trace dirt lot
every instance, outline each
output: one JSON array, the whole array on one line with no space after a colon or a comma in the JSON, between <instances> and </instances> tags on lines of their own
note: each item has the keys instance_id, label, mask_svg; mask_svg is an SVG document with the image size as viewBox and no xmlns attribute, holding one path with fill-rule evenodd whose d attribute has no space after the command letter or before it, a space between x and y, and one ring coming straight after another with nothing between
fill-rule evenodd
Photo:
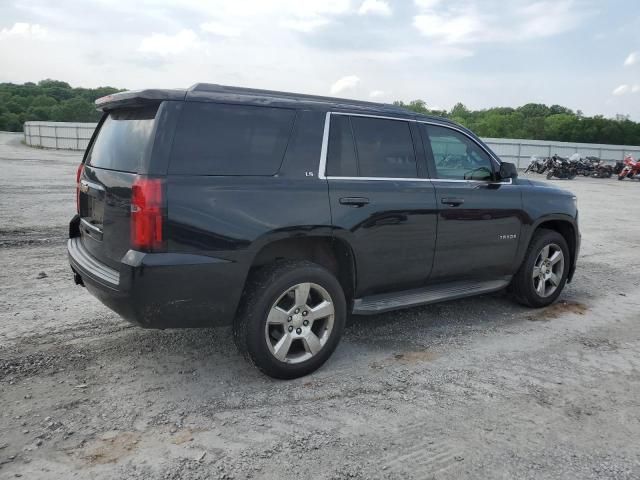
<instances>
[{"instance_id":1,"label":"dirt lot","mask_svg":"<svg viewBox=\"0 0 640 480\"><path fill-rule=\"evenodd\" d=\"M500 294L352 320L335 355L317 374L290 382L267 379L243 361L234 349L229 329L152 331L131 327L73 283L65 253L67 222L74 212L74 177L79 154L32 149L20 144L20 136L0 133L0 478L139 478L149 479L206 478L330 479L531 478L640 478L640 224L635 213L640 197L640 182L591 179L558 182L578 194L583 244L577 275L556 305L541 311L526 310Z\"/></svg>"}]
</instances>

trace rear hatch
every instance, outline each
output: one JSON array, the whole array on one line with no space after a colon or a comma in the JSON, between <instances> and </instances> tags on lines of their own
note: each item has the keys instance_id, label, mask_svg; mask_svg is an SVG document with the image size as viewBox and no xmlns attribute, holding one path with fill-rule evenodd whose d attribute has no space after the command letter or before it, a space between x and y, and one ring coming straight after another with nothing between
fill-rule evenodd
<instances>
[{"instance_id":1,"label":"rear hatch","mask_svg":"<svg viewBox=\"0 0 640 480\"><path fill-rule=\"evenodd\" d=\"M144 174L152 146L153 141L155 117L158 109L156 105L134 108L126 108L113 110L106 114L87 153L83 169L79 178L78 210L79 208L81 241L90 254L108 266L117 269L122 258L131 247L131 210L132 186L138 174Z\"/></svg>"}]
</instances>

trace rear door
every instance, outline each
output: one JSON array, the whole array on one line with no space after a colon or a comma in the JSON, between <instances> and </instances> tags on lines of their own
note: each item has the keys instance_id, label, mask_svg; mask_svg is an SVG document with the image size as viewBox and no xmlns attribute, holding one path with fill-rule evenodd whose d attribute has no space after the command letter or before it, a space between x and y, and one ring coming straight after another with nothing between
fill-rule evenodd
<instances>
[{"instance_id":1,"label":"rear door","mask_svg":"<svg viewBox=\"0 0 640 480\"><path fill-rule=\"evenodd\" d=\"M423 284L427 279L432 266L436 232L436 211L434 188L426 176L424 153L415 123L399 119L332 113L329 117L326 147L326 170L319 172L328 179L332 221L337 228L335 235L344 238L354 249L357 272L357 295L361 295L409 288Z\"/></svg>"},{"instance_id":2,"label":"rear door","mask_svg":"<svg viewBox=\"0 0 640 480\"><path fill-rule=\"evenodd\" d=\"M526 216L523 210L520 186L511 182L496 182L495 168L497 164L479 143L463 132L446 126L430 124L421 124L432 178L435 188L439 213L436 251L431 279L440 281L448 279L475 278L481 279L501 277L512 273L522 222Z\"/></svg>"},{"instance_id":3,"label":"rear door","mask_svg":"<svg viewBox=\"0 0 640 480\"><path fill-rule=\"evenodd\" d=\"M80 230L83 244L90 254L105 264L117 269L120 261L130 247L130 222L131 188L137 174L145 172L153 141L155 117L158 109L157 105L152 107L120 109L112 111L105 116L87 153L79 187L79 200Z\"/></svg>"}]
</instances>

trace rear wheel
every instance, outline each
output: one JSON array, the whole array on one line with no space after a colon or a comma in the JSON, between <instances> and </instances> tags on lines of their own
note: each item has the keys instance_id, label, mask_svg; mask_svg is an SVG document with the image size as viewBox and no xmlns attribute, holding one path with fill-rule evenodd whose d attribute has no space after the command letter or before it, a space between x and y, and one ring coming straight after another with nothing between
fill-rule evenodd
<instances>
[{"instance_id":1,"label":"rear wheel","mask_svg":"<svg viewBox=\"0 0 640 480\"><path fill-rule=\"evenodd\" d=\"M554 302L560 294L565 285L569 270L570 261L568 245L561 234L553 230L539 229L534 235L530 243L523 263L512 282L513 292L517 301L527 306L538 308L546 306Z\"/></svg>"},{"instance_id":2,"label":"rear wheel","mask_svg":"<svg viewBox=\"0 0 640 480\"><path fill-rule=\"evenodd\" d=\"M241 309L234 325L234 339L241 353L265 374L275 378L290 379L306 375L316 370L328 359L335 349L343 332L346 316L346 303L341 286L335 276L319 265L305 261L277 263L263 268L254 274L248 284Z\"/></svg>"}]
</instances>

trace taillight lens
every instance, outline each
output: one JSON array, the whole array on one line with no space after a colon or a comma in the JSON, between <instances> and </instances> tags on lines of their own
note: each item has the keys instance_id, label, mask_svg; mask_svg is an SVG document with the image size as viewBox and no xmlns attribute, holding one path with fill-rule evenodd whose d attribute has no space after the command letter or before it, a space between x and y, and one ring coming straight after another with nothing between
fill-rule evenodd
<instances>
[{"instance_id":1,"label":"taillight lens","mask_svg":"<svg viewBox=\"0 0 640 480\"><path fill-rule=\"evenodd\" d=\"M164 251L166 246L163 229L164 225L164 195L165 185L163 180L137 176L132 187L131 210L131 243L133 249L144 251Z\"/></svg>"},{"instance_id":2,"label":"taillight lens","mask_svg":"<svg viewBox=\"0 0 640 480\"><path fill-rule=\"evenodd\" d=\"M83 171L84 167L84 163L80 163L77 169L76 176L76 201L77 213L80 214L80 181Z\"/></svg>"}]
</instances>

